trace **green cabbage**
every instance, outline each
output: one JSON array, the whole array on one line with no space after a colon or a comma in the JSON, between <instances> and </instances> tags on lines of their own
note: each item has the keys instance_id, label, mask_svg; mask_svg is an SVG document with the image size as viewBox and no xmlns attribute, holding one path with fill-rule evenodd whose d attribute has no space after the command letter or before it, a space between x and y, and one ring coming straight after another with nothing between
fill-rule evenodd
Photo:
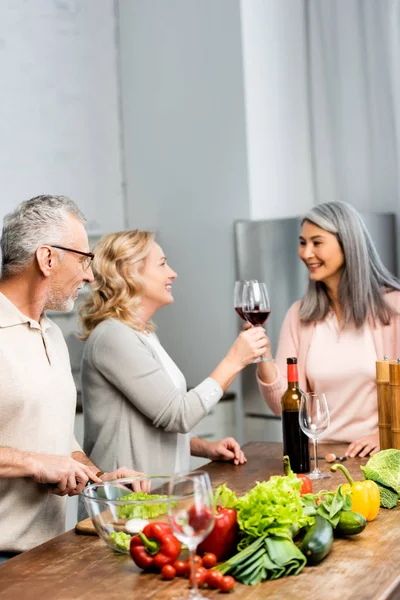
<instances>
[{"instance_id":1,"label":"green cabbage","mask_svg":"<svg viewBox=\"0 0 400 600\"><path fill-rule=\"evenodd\" d=\"M400 491L400 450L394 449L388 449L379 452L371 457L365 466L361 468L364 473L365 478L376 482L379 486L381 497L381 506L388 508L394 507L395 495L397 495L397 503L399 499Z\"/></svg>"},{"instance_id":2,"label":"green cabbage","mask_svg":"<svg viewBox=\"0 0 400 600\"><path fill-rule=\"evenodd\" d=\"M385 487L378 483L377 484L380 494L380 505L385 508L389 509L393 508L398 504L399 500L399 495L395 491L390 488Z\"/></svg>"}]
</instances>

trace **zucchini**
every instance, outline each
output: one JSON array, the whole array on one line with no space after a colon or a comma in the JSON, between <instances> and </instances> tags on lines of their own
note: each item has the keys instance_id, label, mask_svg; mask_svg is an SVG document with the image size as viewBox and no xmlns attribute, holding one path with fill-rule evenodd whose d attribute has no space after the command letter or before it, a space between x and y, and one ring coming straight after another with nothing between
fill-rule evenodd
<instances>
[{"instance_id":1,"label":"zucchini","mask_svg":"<svg viewBox=\"0 0 400 600\"><path fill-rule=\"evenodd\" d=\"M316 564L323 560L328 554L332 546L334 538L333 535L333 529L330 523L324 518L317 514L313 525L309 528L300 545L300 549L306 557L309 564Z\"/></svg>"},{"instance_id":2,"label":"zucchini","mask_svg":"<svg viewBox=\"0 0 400 600\"><path fill-rule=\"evenodd\" d=\"M355 535L361 533L365 529L367 522L365 518L360 514L356 512L350 511L342 511L340 515L339 521L335 529L335 534L340 536L344 536Z\"/></svg>"}]
</instances>

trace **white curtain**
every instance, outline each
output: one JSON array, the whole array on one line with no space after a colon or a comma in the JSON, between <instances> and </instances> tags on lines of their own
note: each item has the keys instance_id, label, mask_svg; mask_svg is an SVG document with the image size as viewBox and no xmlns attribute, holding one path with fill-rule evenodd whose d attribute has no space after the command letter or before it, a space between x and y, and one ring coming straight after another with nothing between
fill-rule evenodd
<instances>
[{"instance_id":1,"label":"white curtain","mask_svg":"<svg viewBox=\"0 0 400 600\"><path fill-rule=\"evenodd\" d=\"M304 213L313 203L342 200L353 204L361 211L400 211L400 0L241 0L241 14L248 165L251 217L257 219L281 217Z\"/></svg>"},{"instance_id":2,"label":"white curtain","mask_svg":"<svg viewBox=\"0 0 400 600\"><path fill-rule=\"evenodd\" d=\"M312 154L314 197L316 202L339 200L353 203L359 210L400 211L399 179L400 169L400 0L304 0L309 90L309 118Z\"/></svg>"}]
</instances>

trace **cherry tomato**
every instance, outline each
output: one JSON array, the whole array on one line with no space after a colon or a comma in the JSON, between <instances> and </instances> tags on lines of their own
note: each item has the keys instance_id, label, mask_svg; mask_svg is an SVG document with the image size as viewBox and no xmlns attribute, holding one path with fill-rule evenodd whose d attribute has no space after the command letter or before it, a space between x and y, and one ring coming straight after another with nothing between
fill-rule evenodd
<instances>
[{"instance_id":1,"label":"cherry tomato","mask_svg":"<svg viewBox=\"0 0 400 600\"><path fill-rule=\"evenodd\" d=\"M220 588L221 592L226 593L233 589L233 588L235 584L235 580L230 576L224 576L220 584Z\"/></svg>"},{"instance_id":2,"label":"cherry tomato","mask_svg":"<svg viewBox=\"0 0 400 600\"><path fill-rule=\"evenodd\" d=\"M177 577L178 576L185 576L187 571L187 564L186 562L181 560L178 560L173 563L173 567L175 568Z\"/></svg>"},{"instance_id":3,"label":"cherry tomato","mask_svg":"<svg viewBox=\"0 0 400 600\"><path fill-rule=\"evenodd\" d=\"M162 568L161 572L162 578L167 580L171 580L175 578L177 572L173 565L169 564L165 564Z\"/></svg>"},{"instance_id":4,"label":"cherry tomato","mask_svg":"<svg viewBox=\"0 0 400 600\"><path fill-rule=\"evenodd\" d=\"M198 566L195 571L195 575L197 582L198 587L201 587L204 583L206 578L207 572L207 571L204 567L200 566ZM191 575L190 574L189 581L193 588L193 584L194 582L193 580L193 576Z\"/></svg>"},{"instance_id":5,"label":"cherry tomato","mask_svg":"<svg viewBox=\"0 0 400 600\"><path fill-rule=\"evenodd\" d=\"M196 554L193 559L196 568L202 566L202 562L203 562L202 558L198 555ZM190 561L191 561L190 557L189 557L186 563L186 576L189 577L191 573L191 568Z\"/></svg>"},{"instance_id":6,"label":"cherry tomato","mask_svg":"<svg viewBox=\"0 0 400 600\"><path fill-rule=\"evenodd\" d=\"M215 554L213 553L206 553L203 557L203 561L202 563L204 567L208 569L211 568L215 566L217 562L217 558Z\"/></svg>"},{"instance_id":7,"label":"cherry tomato","mask_svg":"<svg viewBox=\"0 0 400 600\"><path fill-rule=\"evenodd\" d=\"M219 589L223 578L223 576L221 572L216 570L211 569L207 571L206 580L206 584L212 589Z\"/></svg>"}]
</instances>

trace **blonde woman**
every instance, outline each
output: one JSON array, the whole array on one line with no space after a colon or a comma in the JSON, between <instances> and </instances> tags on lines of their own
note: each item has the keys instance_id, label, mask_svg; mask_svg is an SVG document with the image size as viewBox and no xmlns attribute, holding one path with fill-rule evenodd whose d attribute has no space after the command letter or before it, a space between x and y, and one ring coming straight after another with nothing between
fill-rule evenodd
<instances>
[{"instance_id":1,"label":"blonde woman","mask_svg":"<svg viewBox=\"0 0 400 600\"><path fill-rule=\"evenodd\" d=\"M177 275L168 265L162 249L155 241L153 233L138 230L105 235L96 246L93 268L95 280L91 287L91 293L81 311L83 335L86 340L82 365L82 383L85 430L84 448L88 455L106 472L122 462L148 473L166 473L188 471L190 467L190 454L216 460L231 460L238 465L246 460L237 442L232 437L213 443L190 435L191 429L215 406L238 373L266 350L267 338L262 327L253 328L240 334L222 361L204 381L188 392L184 376L157 339L151 319L158 309L173 302L172 286Z\"/></svg>"}]
</instances>

